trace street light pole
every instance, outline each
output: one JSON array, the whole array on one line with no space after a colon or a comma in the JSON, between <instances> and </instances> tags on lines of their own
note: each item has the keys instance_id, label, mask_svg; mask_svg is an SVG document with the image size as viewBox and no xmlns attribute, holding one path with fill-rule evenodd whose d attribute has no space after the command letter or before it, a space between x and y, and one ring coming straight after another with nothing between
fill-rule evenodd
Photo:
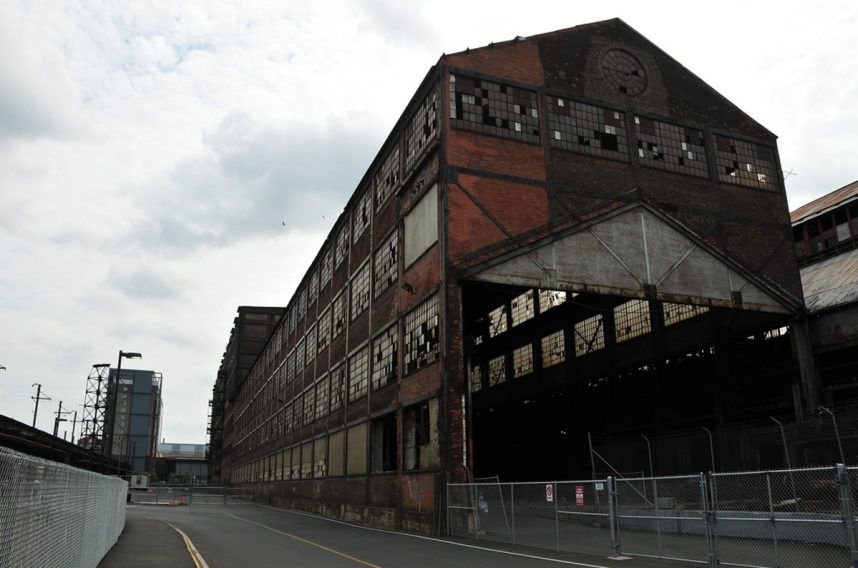
<instances>
[{"instance_id":1,"label":"street light pole","mask_svg":"<svg viewBox=\"0 0 858 568\"><path fill-rule=\"evenodd\" d=\"M118 392L120 383L121 363L123 358L136 359L141 359L142 355L137 352L125 352L121 350L119 352L116 373L114 381L110 381L108 376L109 391L108 392L109 408L108 419L109 424L106 436L105 454L109 459L112 455L112 448L114 440L114 433L116 421L116 415L118 399Z\"/></svg>"}]
</instances>

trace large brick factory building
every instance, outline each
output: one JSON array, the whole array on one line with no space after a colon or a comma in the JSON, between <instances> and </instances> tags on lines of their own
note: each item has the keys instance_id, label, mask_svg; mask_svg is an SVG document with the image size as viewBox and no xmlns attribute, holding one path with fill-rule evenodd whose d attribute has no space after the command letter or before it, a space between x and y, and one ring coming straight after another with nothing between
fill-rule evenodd
<instances>
[{"instance_id":1,"label":"large brick factory building","mask_svg":"<svg viewBox=\"0 0 858 568\"><path fill-rule=\"evenodd\" d=\"M213 483L252 484L273 503L405 530L433 533L442 522L446 482L498 475L503 480L587 478L597 469L588 452L588 439L750 422L774 415L799 417L815 409L818 391L775 136L624 22L614 19L442 56L427 74L355 190L286 309L240 309L235 329L256 318L264 337L243 369L235 356L225 356L214 392ZM709 463L706 445L690 444L660 461L659 472L701 471ZM728 467L747 466L747 446L738 438L719 441L720 460Z\"/></svg>"}]
</instances>

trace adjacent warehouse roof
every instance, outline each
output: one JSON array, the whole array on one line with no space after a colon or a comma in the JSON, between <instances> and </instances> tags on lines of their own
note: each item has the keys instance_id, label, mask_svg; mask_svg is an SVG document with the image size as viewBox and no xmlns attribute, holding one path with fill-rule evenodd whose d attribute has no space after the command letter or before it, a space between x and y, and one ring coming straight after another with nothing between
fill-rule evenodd
<instances>
[{"instance_id":1,"label":"adjacent warehouse roof","mask_svg":"<svg viewBox=\"0 0 858 568\"><path fill-rule=\"evenodd\" d=\"M791 222L795 224L833 209L857 198L858 198L858 181L855 181L843 187L806 204L791 212Z\"/></svg>"},{"instance_id":2,"label":"adjacent warehouse roof","mask_svg":"<svg viewBox=\"0 0 858 568\"><path fill-rule=\"evenodd\" d=\"M801 268L801 276L807 309L812 313L821 311L858 301L858 248ZM852 184L857 188L858 184Z\"/></svg>"}]
</instances>

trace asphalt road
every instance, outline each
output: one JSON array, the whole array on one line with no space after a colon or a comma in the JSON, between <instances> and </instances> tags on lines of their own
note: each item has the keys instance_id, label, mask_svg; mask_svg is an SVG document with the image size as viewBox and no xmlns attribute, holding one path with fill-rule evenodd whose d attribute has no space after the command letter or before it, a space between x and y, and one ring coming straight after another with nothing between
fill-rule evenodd
<instances>
[{"instance_id":1,"label":"asphalt road","mask_svg":"<svg viewBox=\"0 0 858 568\"><path fill-rule=\"evenodd\" d=\"M479 547L467 542L428 538L371 529L308 515L299 512L254 505L197 505L180 507L143 505L129 505L126 529L115 547L101 563L99 568L112 568L120 566L193 566L185 542L175 529L184 532L209 568L297 566L306 567L405 567L410 568L519 566L529 568L543 568L560 565L596 568L653 568L657 566L690 566L684 563L636 559L619 562L602 557L578 554L556 554L535 549L518 548L492 549ZM173 561L165 563L165 555L172 555ZM131 557L133 564L125 563Z\"/></svg>"}]
</instances>

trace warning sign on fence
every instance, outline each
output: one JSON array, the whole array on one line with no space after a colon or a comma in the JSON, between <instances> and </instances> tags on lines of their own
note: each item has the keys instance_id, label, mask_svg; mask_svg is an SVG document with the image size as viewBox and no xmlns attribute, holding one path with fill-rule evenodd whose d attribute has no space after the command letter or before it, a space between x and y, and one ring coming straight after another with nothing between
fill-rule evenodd
<instances>
[{"instance_id":1,"label":"warning sign on fence","mask_svg":"<svg viewBox=\"0 0 858 568\"><path fill-rule=\"evenodd\" d=\"M546 484L545 489L545 494L546 502L552 503L554 500L553 484L548 483L550 484Z\"/></svg>"},{"instance_id":2,"label":"warning sign on fence","mask_svg":"<svg viewBox=\"0 0 858 568\"><path fill-rule=\"evenodd\" d=\"M584 506L584 486L580 485L575 487L575 495L576 505L580 506Z\"/></svg>"}]
</instances>

